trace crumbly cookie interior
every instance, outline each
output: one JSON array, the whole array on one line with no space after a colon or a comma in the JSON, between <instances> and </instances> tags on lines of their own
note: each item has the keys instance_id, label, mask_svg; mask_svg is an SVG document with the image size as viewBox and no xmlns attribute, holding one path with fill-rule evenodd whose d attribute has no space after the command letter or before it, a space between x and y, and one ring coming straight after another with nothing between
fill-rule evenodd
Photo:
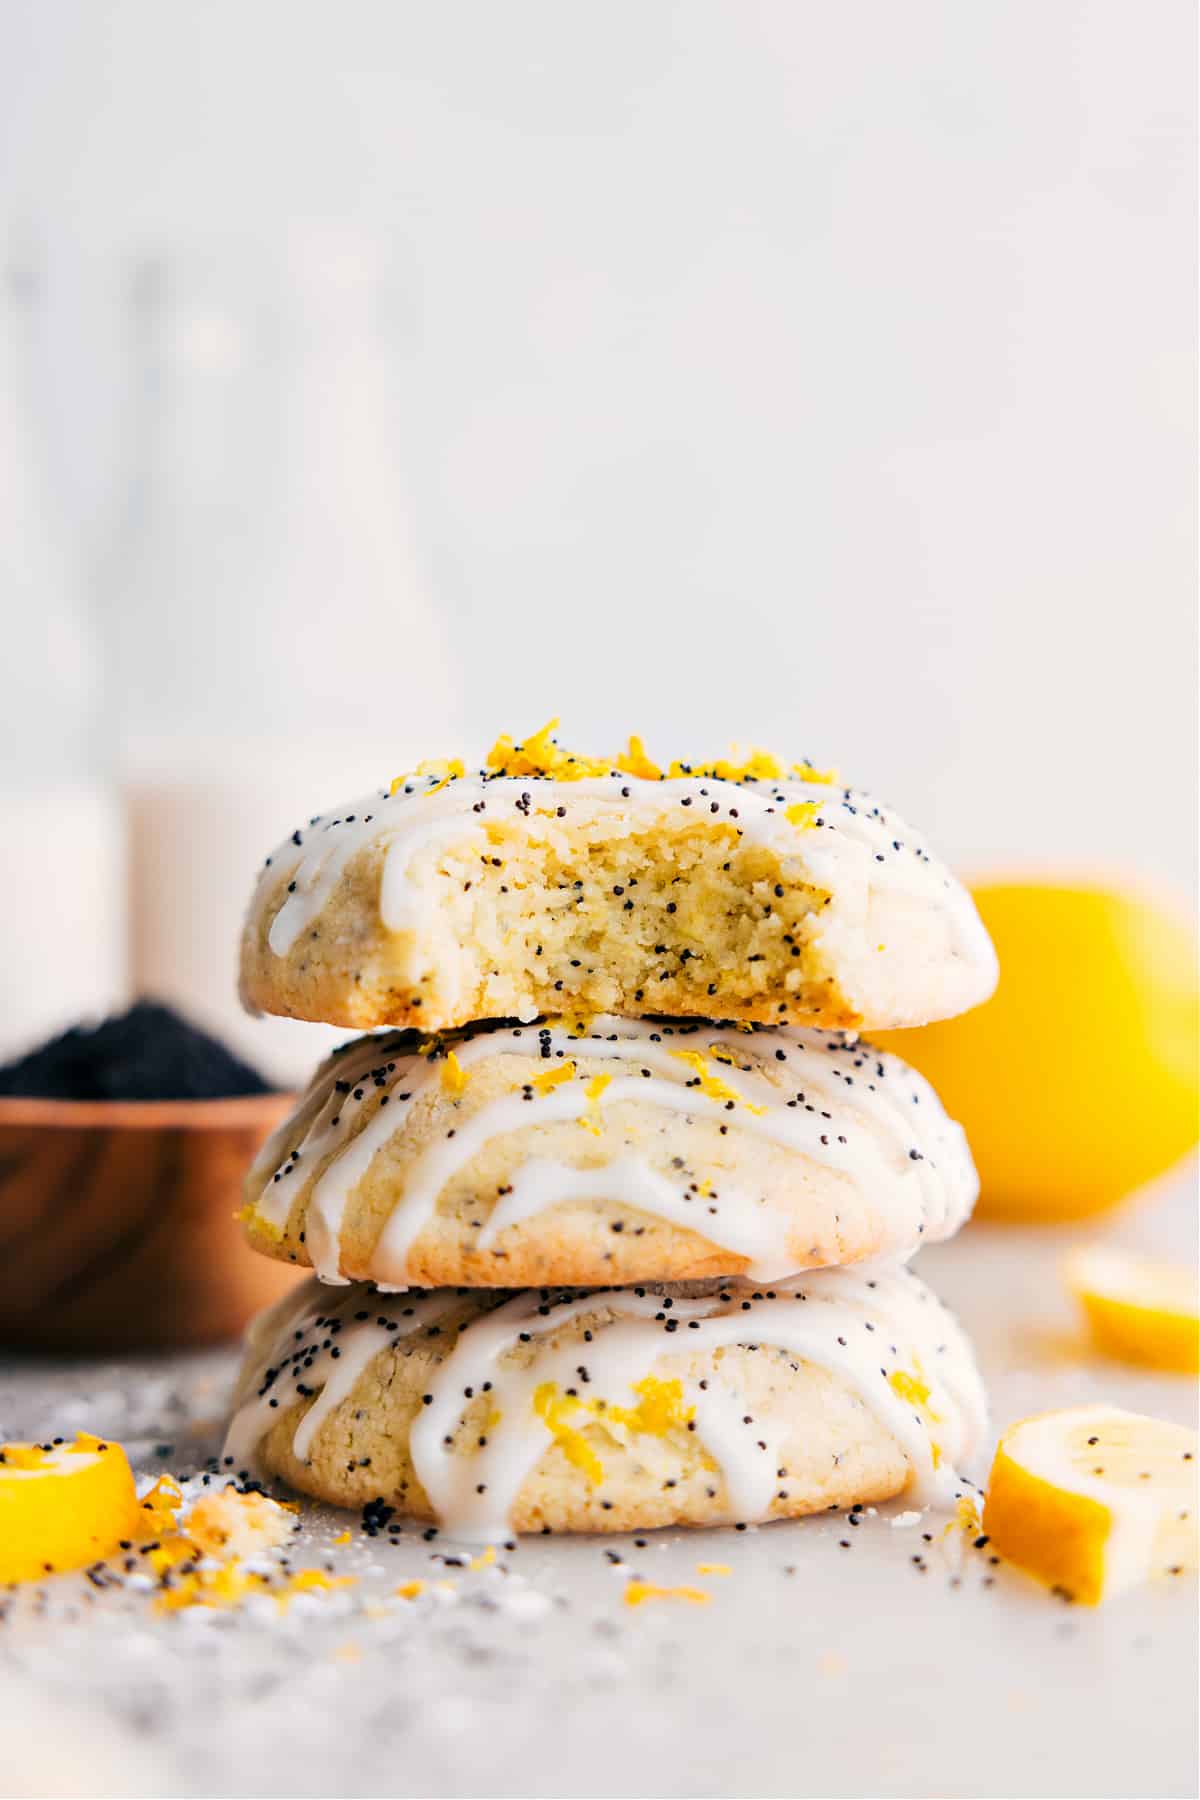
<instances>
[{"instance_id":1,"label":"crumbly cookie interior","mask_svg":"<svg viewBox=\"0 0 1200 1800\"><path fill-rule=\"evenodd\" d=\"M427 973L458 963L459 992L476 996L478 1012L494 1015L609 1011L632 1005L657 1011L739 1017L748 1007L760 1012L764 992L779 991L781 1015L801 1002L823 1016L829 1015L829 983L809 945L811 925L830 897L784 873L776 853L741 841L731 825L696 823L687 827L617 835L581 828L538 836L493 827L485 843L427 852L412 874L436 903L438 950Z\"/></svg>"}]
</instances>

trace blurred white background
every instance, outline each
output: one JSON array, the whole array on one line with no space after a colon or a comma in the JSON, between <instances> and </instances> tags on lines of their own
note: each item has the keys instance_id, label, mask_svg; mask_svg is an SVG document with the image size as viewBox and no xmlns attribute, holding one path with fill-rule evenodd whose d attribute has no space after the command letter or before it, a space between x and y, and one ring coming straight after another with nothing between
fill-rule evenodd
<instances>
[{"instance_id":1,"label":"blurred white background","mask_svg":"<svg viewBox=\"0 0 1200 1800\"><path fill-rule=\"evenodd\" d=\"M1195 10L1191 0L773 0L306 2L302 0L0 0L0 214L27 233L46 269L39 370L52 491L90 602L122 613L124 564L111 554L127 476L132 399L126 300L134 254L215 258L236 289L250 263L271 265L306 224L384 246L398 515L404 519L412 577L354 608L342 594L275 611L256 637L254 581L214 606L205 723L230 743L246 732L245 663L279 645L296 733L338 733L305 812L356 787L367 739L408 756L415 717L425 753L482 752L500 727L520 733L561 712L563 738L599 751L636 729L667 756L748 740L830 761L897 804L960 866L1123 867L1190 885L1195 864ZM165 656L163 630L126 634L121 691L155 692ZM192 643L202 595L163 577L154 588L168 642Z\"/></svg>"}]
</instances>

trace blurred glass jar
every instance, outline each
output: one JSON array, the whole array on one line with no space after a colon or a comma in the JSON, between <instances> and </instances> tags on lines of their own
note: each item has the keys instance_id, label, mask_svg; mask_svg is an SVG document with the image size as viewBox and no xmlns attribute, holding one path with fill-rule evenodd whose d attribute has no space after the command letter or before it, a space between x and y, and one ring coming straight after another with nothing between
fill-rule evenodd
<instances>
[{"instance_id":1,"label":"blurred glass jar","mask_svg":"<svg viewBox=\"0 0 1200 1800\"><path fill-rule=\"evenodd\" d=\"M81 1018L98 1016L122 1004L126 993L125 900L121 819L101 710L101 659L63 522L48 498L33 381L41 283L34 261L9 251L0 270L0 594L3 600L3 681L0 687L0 839L4 854L4 878L0 886L0 1061L7 1060Z\"/></svg>"},{"instance_id":2,"label":"blurred glass jar","mask_svg":"<svg viewBox=\"0 0 1200 1800\"><path fill-rule=\"evenodd\" d=\"M249 1020L234 992L237 939L252 883L267 851L310 814L381 783L422 758L460 747L460 709L443 627L412 550L406 489L396 450L400 414L389 342L381 326L383 263L378 246L341 232L295 235L277 264L234 258L155 260L137 269L131 307L138 378L127 505L103 582L131 830L134 982L138 990L172 1001L231 1042L278 1081L296 1082L342 1033L286 1022Z\"/></svg>"}]
</instances>

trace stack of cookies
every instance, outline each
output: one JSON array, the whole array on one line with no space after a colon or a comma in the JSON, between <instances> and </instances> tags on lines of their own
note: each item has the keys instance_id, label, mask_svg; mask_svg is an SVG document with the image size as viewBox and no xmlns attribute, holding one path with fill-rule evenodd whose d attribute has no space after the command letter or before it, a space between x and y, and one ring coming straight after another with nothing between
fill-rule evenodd
<instances>
[{"instance_id":1,"label":"stack of cookies","mask_svg":"<svg viewBox=\"0 0 1200 1800\"><path fill-rule=\"evenodd\" d=\"M856 1034L943 1018L987 998L997 978L994 953L966 892L903 822L829 772L755 753L740 762L656 767L637 739L612 763L563 751L546 729L522 744L502 737L479 773L436 763L302 827L266 860L242 943L242 995L250 1008L365 1031L328 1059L248 1176L244 1226L256 1250L313 1269L313 1278L253 1327L226 1457L337 1506L385 1505L477 1542L529 1531L592 1531L761 1521L894 1497L949 1497L984 1428L984 1399L969 1347L955 1321L906 1266L919 1245L951 1236L969 1216L978 1184L964 1138L920 1075Z\"/></svg>"}]
</instances>

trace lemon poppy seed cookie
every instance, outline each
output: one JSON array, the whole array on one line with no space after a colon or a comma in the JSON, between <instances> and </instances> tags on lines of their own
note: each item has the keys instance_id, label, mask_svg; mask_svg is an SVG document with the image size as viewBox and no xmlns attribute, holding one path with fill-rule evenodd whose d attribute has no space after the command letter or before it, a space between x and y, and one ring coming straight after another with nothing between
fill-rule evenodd
<instances>
[{"instance_id":1,"label":"lemon poppy seed cookie","mask_svg":"<svg viewBox=\"0 0 1200 1800\"><path fill-rule=\"evenodd\" d=\"M854 1028L909 1026L956 1014L988 997L997 979L994 954L969 895L902 820L830 774L756 753L742 764L672 765L665 774L648 761L637 740L614 764L572 756L551 741L548 728L522 746L501 739L483 770L469 775L460 763L434 765L335 811L314 817L267 859L250 906L242 941L241 992L250 1009L366 1029L392 1025L441 1030L479 1019L572 1011L683 1015Z\"/></svg>"},{"instance_id":2,"label":"lemon poppy seed cookie","mask_svg":"<svg viewBox=\"0 0 1200 1800\"><path fill-rule=\"evenodd\" d=\"M585 1024L500 1024L425 1040L410 1032L356 1040L326 1061L293 1114L265 1145L248 1177L244 1224L255 1249L313 1267L325 1281L368 1280L390 1287L592 1285L744 1274L760 1279L881 1256L902 1256L953 1233L969 1214L978 1186L963 1134L944 1112L928 1083L896 1057L817 1031L600 1017Z\"/></svg>"},{"instance_id":3,"label":"lemon poppy seed cookie","mask_svg":"<svg viewBox=\"0 0 1200 1800\"><path fill-rule=\"evenodd\" d=\"M906 1268L805 1275L763 1290L741 1283L507 1295L451 1290L387 1296L358 1285L337 1296L314 1280L264 1318L253 1336L225 1449L228 1466L282 1477L301 1493L355 1509L378 1499L467 1540L486 1541L517 1531L607 1531L765 1520L911 1493L917 1498L952 1499L961 1486L955 1469L979 1447L985 1426L984 1398L969 1346L953 1318Z\"/></svg>"}]
</instances>

